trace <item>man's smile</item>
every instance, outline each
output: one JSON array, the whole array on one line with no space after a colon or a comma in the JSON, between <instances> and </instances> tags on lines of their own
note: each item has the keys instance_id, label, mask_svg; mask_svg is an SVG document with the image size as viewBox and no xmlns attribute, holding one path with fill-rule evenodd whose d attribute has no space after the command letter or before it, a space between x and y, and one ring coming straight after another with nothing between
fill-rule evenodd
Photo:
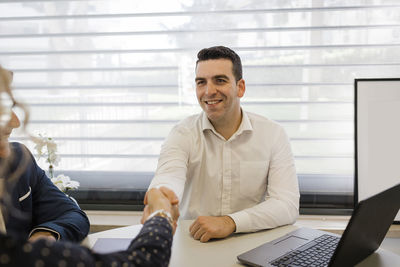
<instances>
[{"instance_id":1,"label":"man's smile","mask_svg":"<svg viewBox=\"0 0 400 267\"><path fill-rule=\"evenodd\" d=\"M218 100L204 100L204 102L208 105L214 105L219 103L223 101L220 99Z\"/></svg>"}]
</instances>

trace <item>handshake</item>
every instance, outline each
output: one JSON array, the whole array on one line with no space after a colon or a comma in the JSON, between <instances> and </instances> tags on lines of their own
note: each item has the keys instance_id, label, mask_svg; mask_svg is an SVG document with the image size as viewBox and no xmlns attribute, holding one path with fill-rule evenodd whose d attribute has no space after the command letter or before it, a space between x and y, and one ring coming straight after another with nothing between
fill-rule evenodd
<instances>
[{"instance_id":1,"label":"handshake","mask_svg":"<svg viewBox=\"0 0 400 267\"><path fill-rule=\"evenodd\" d=\"M171 215L169 221L173 229L173 233L175 233L177 225L177 221L179 217L179 208L178 204L179 202L178 198L173 191L165 187L157 188L153 188L148 191L145 196L144 201L145 206L141 220L142 225L154 212L161 211Z\"/></svg>"}]
</instances>

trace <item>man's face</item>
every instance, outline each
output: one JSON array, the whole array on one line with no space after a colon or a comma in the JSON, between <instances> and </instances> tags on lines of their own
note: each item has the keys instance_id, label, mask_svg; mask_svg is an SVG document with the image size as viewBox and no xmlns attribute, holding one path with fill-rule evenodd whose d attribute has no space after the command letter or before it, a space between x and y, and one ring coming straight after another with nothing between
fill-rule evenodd
<instances>
[{"instance_id":1,"label":"man's face","mask_svg":"<svg viewBox=\"0 0 400 267\"><path fill-rule=\"evenodd\" d=\"M195 80L196 84L196 94L200 105L206 114L209 120L213 123L223 123L227 121L236 120L235 116L240 116L240 98L244 95L245 87L244 80L242 79L236 82L232 70L232 62L227 59L218 59L214 60L199 61L196 68L196 76Z\"/></svg>"}]
</instances>

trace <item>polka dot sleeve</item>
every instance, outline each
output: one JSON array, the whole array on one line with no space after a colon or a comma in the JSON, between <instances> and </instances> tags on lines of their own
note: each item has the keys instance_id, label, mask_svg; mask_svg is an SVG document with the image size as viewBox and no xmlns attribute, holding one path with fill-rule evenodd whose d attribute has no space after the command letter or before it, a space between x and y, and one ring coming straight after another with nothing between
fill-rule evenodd
<instances>
[{"instance_id":1,"label":"polka dot sleeve","mask_svg":"<svg viewBox=\"0 0 400 267\"><path fill-rule=\"evenodd\" d=\"M172 239L172 227L165 218L155 216L147 221L138 235L131 243L127 250L106 254L98 254L93 252L89 249L69 242L53 242L42 239L34 243L31 243L0 234L0 266L66 267L110 266L115 267L120 266L124 267L133 266L168 266L171 253Z\"/></svg>"},{"instance_id":2,"label":"polka dot sleeve","mask_svg":"<svg viewBox=\"0 0 400 267\"><path fill-rule=\"evenodd\" d=\"M106 266L120 266L115 264L123 262L128 264L122 266L168 266L171 254L172 238L172 227L165 218L156 216L146 221L137 237L133 240L127 250L127 251L113 253L106 255L108 263L111 259L111 265ZM99 263L106 260L104 260L105 255L100 255L98 254L96 258L97 264L96 266L105 266Z\"/></svg>"}]
</instances>

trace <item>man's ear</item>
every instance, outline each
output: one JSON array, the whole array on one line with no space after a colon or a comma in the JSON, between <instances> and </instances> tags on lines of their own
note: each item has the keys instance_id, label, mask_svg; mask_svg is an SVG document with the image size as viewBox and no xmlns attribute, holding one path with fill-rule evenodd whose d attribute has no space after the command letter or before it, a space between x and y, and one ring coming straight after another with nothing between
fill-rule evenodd
<instances>
[{"instance_id":1,"label":"man's ear","mask_svg":"<svg viewBox=\"0 0 400 267\"><path fill-rule=\"evenodd\" d=\"M242 79L240 79L237 83L237 89L238 87L237 95L239 98L243 97L243 96L245 92L245 81Z\"/></svg>"}]
</instances>

